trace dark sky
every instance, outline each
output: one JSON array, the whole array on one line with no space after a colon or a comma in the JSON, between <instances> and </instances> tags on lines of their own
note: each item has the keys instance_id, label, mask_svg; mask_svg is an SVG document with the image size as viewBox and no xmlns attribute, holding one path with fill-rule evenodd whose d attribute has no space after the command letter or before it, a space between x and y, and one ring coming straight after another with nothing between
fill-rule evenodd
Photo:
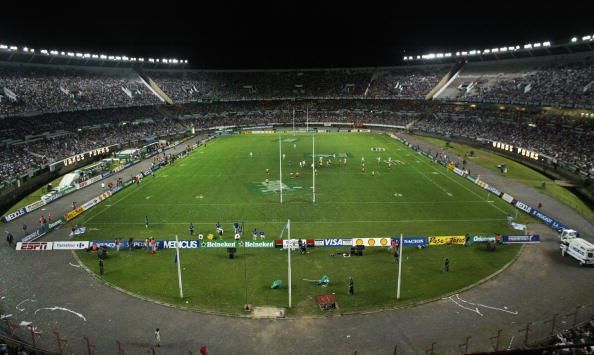
<instances>
[{"instance_id":1,"label":"dark sky","mask_svg":"<svg viewBox=\"0 0 594 355\"><path fill-rule=\"evenodd\" d=\"M550 1L532 2L487 0L457 1L444 0L434 4L427 1L387 2L356 1L330 2L281 1L257 5L250 1L232 4L215 1L194 1L186 4L163 1L153 4L148 1L132 4L83 1L76 5L54 2L49 5L23 4L23 8L5 11L0 20L0 43L29 46L35 48L59 49L119 55L187 58L196 68L290 68L398 65L403 55L474 48L479 49L549 40L567 42L572 35L594 34L594 1Z\"/></svg>"}]
</instances>

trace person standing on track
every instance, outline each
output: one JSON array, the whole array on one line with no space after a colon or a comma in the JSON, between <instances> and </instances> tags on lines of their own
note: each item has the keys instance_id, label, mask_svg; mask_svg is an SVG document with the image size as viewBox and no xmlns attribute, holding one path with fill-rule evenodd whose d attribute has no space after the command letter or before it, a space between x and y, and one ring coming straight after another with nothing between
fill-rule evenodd
<instances>
[{"instance_id":1,"label":"person standing on track","mask_svg":"<svg viewBox=\"0 0 594 355\"><path fill-rule=\"evenodd\" d=\"M149 225L149 221L148 216L145 215L145 228L147 228L148 230Z\"/></svg>"}]
</instances>

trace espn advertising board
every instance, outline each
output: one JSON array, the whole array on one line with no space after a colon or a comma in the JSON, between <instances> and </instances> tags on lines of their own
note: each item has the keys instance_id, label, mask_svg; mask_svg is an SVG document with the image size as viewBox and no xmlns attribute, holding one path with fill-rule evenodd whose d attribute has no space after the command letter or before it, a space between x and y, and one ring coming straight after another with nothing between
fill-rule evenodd
<instances>
[{"instance_id":1,"label":"espn advertising board","mask_svg":"<svg viewBox=\"0 0 594 355\"><path fill-rule=\"evenodd\" d=\"M380 238L353 238L352 241L352 245L354 246L377 247L390 247L391 245L391 238L389 237L384 237Z\"/></svg>"},{"instance_id":2,"label":"espn advertising board","mask_svg":"<svg viewBox=\"0 0 594 355\"><path fill-rule=\"evenodd\" d=\"M56 241L54 242L53 243L53 250L75 250L86 249L90 246L88 241Z\"/></svg>"},{"instance_id":3,"label":"espn advertising board","mask_svg":"<svg viewBox=\"0 0 594 355\"><path fill-rule=\"evenodd\" d=\"M502 243L507 244L527 244L540 243L540 236L538 235L514 235L512 236L503 236L502 239Z\"/></svg>"},{"instance_id":4,"label":"espn advertising board","mask_svg":"<svg viewBox=\"0 0 594 355\"><path fill-rule=\"evenodd\" d=\"M466 240L466 236L430 236L428 237L429 245L445 245L449 244L458 245L464 245Z\"/></svg>"},{"instance_id":5,"label":"espn advertising board","mask_svg":"<svg viewBox=\"0 0 594 355\"><path fill-rule=\"evenodd\" d=\"M16 246L16 250L19 251L45 251L52 250L53 246L53 242L18 242Z\"/></svg>"}]
</instances>

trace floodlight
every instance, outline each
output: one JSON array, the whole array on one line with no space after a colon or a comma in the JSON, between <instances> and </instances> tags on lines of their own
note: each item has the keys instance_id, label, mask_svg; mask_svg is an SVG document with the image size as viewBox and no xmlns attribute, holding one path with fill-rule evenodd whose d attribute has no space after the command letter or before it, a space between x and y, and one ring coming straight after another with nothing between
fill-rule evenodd
<instances>
[{"instance_id":1,"label":"floodlight","mask_svg":"<svg viewBox=\"0 0 594 355\"><path fill-rule=\"evenodd\" d=\"M137 59L141 62L145 62L143 61L146 59L142 58Z\"/></svg>"},{"instance_id":2,"label":"floodlight","mask_svg":"<svg viewBox=\"0 0 594 355\"><path fill-rule=\"evenodd\" d=\"M16 51L18 48L15 46L10 46L9 50L14 51Z\"/></svg>"},{"instance_id":3,"label":"floodlight","mask_svg":"<svg viewBox=\"0 0 594 355\"><path fill-rule=\"evenodd\" d=\"M460 56L460 52L456 52L456 54L455 52L456 56Z\"/></svg>"},{"instance_id":4,"label":"floodlight","mask_svg":"<svg viewBox=\"0 0 594 355\"><path fill-rule=\"evenodd\" d=\"M24 47L21 49L25 52L28 52L29 51L28 47Z\"/></svg>"},{"instance_id":5,"label":"floodlight","mask_svg":"<svg viewBox=\"0 0 594 355\"><path fill-rule=\"evenodd\" d=\"M499 49L498 48L494 48L490 51L493 53L498 53L499 51Z\"/></svg>"},{"instance_id":6,"label":"floodlight","mask_svg":"<svg viewBox=\"0 0 594 355\"><path fill-rule=\"evenodd\" d=\"M404 62L405 61L408 60L408 57L404 56L406 57L403 57Z\"/></svg>"},{"instance_id":7,"label":"floodlight","mask_svg":"<svg viewBox=\"0 0 594 355\"><path fill-rule=\"evenodd\" d=\"M154 59L153 58L149 58L148 61L152 63L154 63Z\"/></svg>"},{"instance_id":8,"label":"floodlight","mask_svg":"<svg viewBox=\"0 0 594 355\"><path fill-rule=\"evenodd\" d=\"M468 55L468 52L467 51L463 51L460 53L464 56Z\"/></svg>"},{"instance_id":9,"label":"floodlight","mask_svg":"<svg viewBox=\"0 0 594 355\"><path fill-rule=\"evenodd\" d=\"M416 59L421 59L421 56L419 55L417 55Z\"/></svg>"},{"instance_id":10,"label":"floodlight","mask_svg":"<svg viewBox=\"0 0 594 355\"><path fill-rule=\"evenodd\" d=\"M524 49L531 49L532 48L532 44L525 44L524 47Z\"/></svg>"},{"instance_id":11,"label":"floodlight","mask_svg":"<svg viewBox=\"0 0 594 355\"><path fill-rule=\"evenodd\" d=\"M87 53L85 53L84 56L86 58L90 58L91 56L91 54Z\"/></svg>"},{"instance_id":12,"label":"floodlight","mask_svg":"<svg viewBox=\"0 0 594 355\"><path fill-rule=\"evenodd\" d=\"M506 52L507 50L507 48L506 47L502 47L498 50L501 52Z\"/></svg>"},{"instance_id":13,"label":"floodlight","mask_svg":"<svg viewBox=\"0 0 594 355\"><path fill-rule=\"evenodd\" d=\"M59 54L64 55L65 55L67 54L63 51Z\"/></svg>"},{"instance_id":14,"label":"floodlight","mask_svg":"<svg viewBox=\"0 0 594 355\"><path fill-rule=\"evenodd\" d=\"M44 49L43 49L39 52L42 54L46 54L47 56L48 52L48 51Z\"/></svg>"},{"instance_id":15,"label":"floodlight","mask_svg":"<svg viewBox=\"0 0 594 355\"><path fill-rule=\"evenodd\" d=\"M582 39L583 41L590 40L591 40L592 37L588 35L589 36L583 36Z\"/></svg>"},{"instance_id":16,"label":"floodlight","mask_svg":"<svg viewBox=\"0 0 594 355\"><path fill-rule=\"evenodd\" d=\"M541 43L534 43L533 46L534 48L538 48L541 47Z\"/></svg>"},{"instance_id":17,"label":"floodlight","mask_svg":"<svg viewBox=\"0 0 594 355\"><path fill-rule=\"evenodd\" d=\"M516 45L515 50L519 50L521 47L518 45Z\"/></svg>"},{"instance_id":18,"label":"floodlight","mask_svg":"<svg viewBox=\"0 0 594 355\"><path fill-rule=\"evenodd\" d=\"M446 57L451 57L452 55L452 53L450 52L446 53L445 54ZM187 64L187 59L186 62Z\"/></svg>"},{"instance_id":19,"label":"floodlight","mask_svg":"<svg viewBox=\"0 0 594 355\"><path fill-rule=\"evenodd\" d=\"M72 56L72 57L76 55L72 52L68 52L67 54L68 56Z\"/></svg>"},{"instance_id":20,"label":"floodlight","mask_svg":"<svg viewBox=\"0 0 594 355\"><path fill-rule=\"evenodd\" d=\"M542 45L543 47L547 47L551 46L551 45L550 41L545 41L547 42L543 42Z\"/></svg>"},{"instance_id":21,"label":"floodlight","mask_svg":"<svg viewBox=\"0 0 594 355\"><path fill-rule=\"evenodd\" d=\"M509 52L510 51L513 51L515 49L513 48L515 47L512 46L508 47Z\"/></svg>"}]
</instances>

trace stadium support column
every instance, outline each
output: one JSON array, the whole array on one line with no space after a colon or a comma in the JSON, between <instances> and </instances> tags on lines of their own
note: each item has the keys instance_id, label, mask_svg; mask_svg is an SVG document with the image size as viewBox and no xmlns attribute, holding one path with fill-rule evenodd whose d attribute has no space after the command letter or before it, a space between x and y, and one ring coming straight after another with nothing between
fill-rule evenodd
<instances>
[{"instance_id":1,"label":"stadium support column","mask_svg":"<svg viewBox=\"0 0 594 355\"><path fill-rule=\"evenodd\" d=\"M401 280L401 270L403 255L403 236L401 232L399 247L399 253L398 257L399 261L398 275L397 292L397 300L401 299L400 298Z\"/></svg>"},{"instance_id":2,"label":"stadium support column","mask_svg":"<svg viewBox=\"0 0 594 355\"><path fill-rule=\"evenodd\" d=\"M178 237L176 234L176 257L178 272L178 278L180 294L180 299L183 299L183 287L182 282L181 267L181 263L179 251L179 244Z\"/></svg>"},{"instance_id":3,"label":"stadium support column","mask_svg":"<svg viewBox=\"0 0 594 355\"><path fill-rule=\"evenodd\" d=\"M282 205L283 201L283 194L282 175L282 141L280 133L279 135L279 176L280 198L280 202Z\"/></svg>"},{"instance_id":4,"label":"stadium support column","mask_svg":"<svg viewBox=\"0 0 594 355\"><path fill-rule=\"evenodd\" d=\"M287 223L288 239L288 298L289 308L292 308L292 282L291 261L291 241L290 222L290 218Z\"/></svg>"},{"instance_id":5,"label":"stadium support column","mask_svg":"<svg viewBox=\"0 0 594 355\"><path fill-rule=\"evenodd\" d=\"M312 185L313 191L313 195L312 199L314 204L316 202L315 183L315 135L312 134L312 175L313 187Z\"/></svg>"}]
</instances>

